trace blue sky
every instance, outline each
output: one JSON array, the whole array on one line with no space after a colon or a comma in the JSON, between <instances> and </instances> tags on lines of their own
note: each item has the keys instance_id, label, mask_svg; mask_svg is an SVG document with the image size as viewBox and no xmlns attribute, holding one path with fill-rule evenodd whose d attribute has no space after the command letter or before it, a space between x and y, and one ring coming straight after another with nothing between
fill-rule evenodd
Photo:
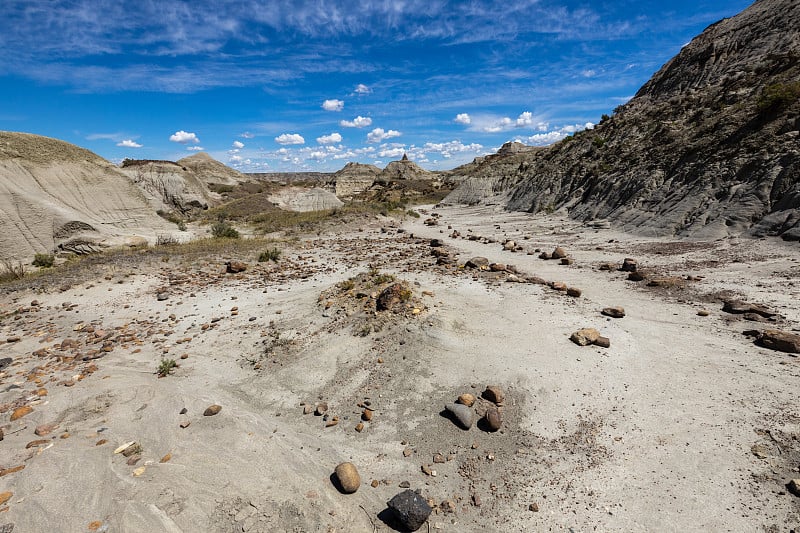
<instances>
[{"instance_id":1,"label":"blue sky","mask_svg":"<svg viewBox=\"0 0 800 533\"><path fill-rule=\"evenodd\" d=\"M351 160L383 166L404 153L427 169L448 169L494 151L506 141L519 140L528 144L548 144L592 123L628 99L662 65L708 25L745 9L751 0L636 1L632 0L495 0L450 2L441 0L235 0L1 0L0 15L0 129L35 133L70 141L117 163L124 158L176 160L201 150L238 169L252 172L335 171Z\"/></svg>"}]
</instances>

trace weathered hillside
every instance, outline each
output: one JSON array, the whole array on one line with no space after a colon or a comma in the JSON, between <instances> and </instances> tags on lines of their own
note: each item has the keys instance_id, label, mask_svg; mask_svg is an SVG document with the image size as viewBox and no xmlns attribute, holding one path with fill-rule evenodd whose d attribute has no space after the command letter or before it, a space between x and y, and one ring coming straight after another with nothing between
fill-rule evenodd
<instances>
[{"instance_id":1,"label":"weathered hillside","mask_svg":"<svg viewBox=\"0 0 800 533\"><path fill-rule=\"evenodd\" d=\"M50 253L60 249L74 251L88 251L104 244L119 244L127 241L140 242L143 236L152 237L154 231L165 228L165 222L158 217L148 205L142 193L117 167L89 151L59 140L24 133L0 132L0 258L11 260L25 260L37 253Z\"/></svg>"},{"instance_id":2,"label":"weathered hillside","mask_svg":"<svg viewBox=\"0 0 800 533\"><path fill-rule=\"evenodd\" d=\"M641 88L634 98L597 126L529 156L513 170L503 173L498 188L508 193L508 208L533 212L567 207L571 216L581 220L608 219L624 229L644 234L713 237L749 232L757 234L783 234L786 239L800 238L800 25L800 4L795 0L759 0L738 16L715 23L686 46ZM502 158L490 164L502 165Z\"/></svg>"}]
</instances>

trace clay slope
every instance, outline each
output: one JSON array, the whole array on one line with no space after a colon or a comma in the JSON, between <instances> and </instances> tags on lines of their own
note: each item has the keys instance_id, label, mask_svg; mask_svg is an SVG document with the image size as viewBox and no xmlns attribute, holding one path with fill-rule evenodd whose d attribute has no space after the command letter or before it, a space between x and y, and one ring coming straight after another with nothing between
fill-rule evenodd
<instances>
[{"instance_id":1,"label":"clay slope","mask_svg":"<svg viewBox=\"0 0 800 533\"><path fill-rule=\"evenodd\" d=\"M191 156L181 159L176 163L182 167L185 167L194 172L196 176L206 184L236 185L243 182L248 181L246 176L216 160L206 153L201 152Z\"/></svg>"},{"instance_id":2,"label":"clay slope","mask_svg":"<svg viewBox=\"0 0 800 533\"><path fill-rule=\"evenodd\" d=\"M137 160L125 160L121 169L133 183L141 189L154 211L174 212L184 215L192 211L207 209L215 201L204 180L192 169L175 162L167 161Z\"/></svg>"},{"instance_id":3,"label":"clay slope","mask_svg":"<svg viewBox=\"0 0 800 533\"><path fill-rule=\"evenodd\" d=\"M712 25L669 61L630 101L590 131L584 131L528 158L515 170L503 174L502 181L510 209L537 212L567 207L571 216L580 220L608 219L624 229L642 234L717 237L745 232L757 234L781 234L788 239L800 238L800 75L800 4L795 0L760 0L739 15Z\"/></svg>"},{"instance_id":4,"label":"clay slope","mask_svg":"<svg viewBox=\"0 0 800 533\"><path fill-rule=\"evenodd\" d=\"M75 251L87 251L106 244L120 244L131 240L141 242L142 236L151 237L154 229L165 227L163 222L149 207L141 192L115 166L91 152L62 141L30 134L0 131L0 257L11 260L27 260L37 253L49 253L63 249Z\"/></svg>"}]
</instances>

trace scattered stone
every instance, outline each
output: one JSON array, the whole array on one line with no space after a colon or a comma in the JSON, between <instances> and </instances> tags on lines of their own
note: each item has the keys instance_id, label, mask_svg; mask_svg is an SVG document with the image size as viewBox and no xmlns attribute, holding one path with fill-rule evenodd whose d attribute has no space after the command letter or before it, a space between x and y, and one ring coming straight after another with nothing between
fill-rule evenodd
<instances>
[{"instance_id":1,"label":"scattered stone","mask_svg":"<svg viewBox=\"0 0 800 533\"><path fill-rule=\"evenodd\" d=\"M766 459L769 455L769 450L766 445L760 444L754 444L751 448L751 453L760 459Z\"/></svg>"},{"instance_id":2,"label":"scattered stone","mask_svg":"<svg viewBox=\"0 0 800 533\"><path fill-rule=\"evenodd\" d=\"M459 403L455 403L451 404L446 404L445 409L451 413L461 426L465 429L470 429L474 422L474 412L471 408Z\"/></svg>"},{"instance_id":3,"label":"scattered stone","mask_svg":"<svg viewBox=\"0 0 800 533\"><path fill-rule=\"evenodd\" d=\"M505 264L499 263L491 263L489 266L489 270L492 272L504 272L507 270L507 266Z\"/></svg>"},{"instance_id":4,"label":"scattered stone","mask_svg":"<svg viewBox=\"0 0 800 533\"><path fill-rule=\"evenodd\" d=\"M227 273L239 273L245 271L247 268L247 264L242 262L234 261L229 261L225 263Z\"/></svg>"},{"instance_id":5,"label":"scattered stone","mask_svg":"<svg viewBox=\"0 0 800 533\"><path fill-rule=\"evenodd\" d=\"M430 247L440 247L444 246L444 242L440 239L431 239L430 243Z\"/></svg>"},{"instance_id":6,"label":"scattered stone","mask_svg":"<svg viewBox=\"0 0 800 533\"><path fill-rule=\"evenodd\" d=\"M651 279L647 284L648 287L654 287L667 288L678 287L684 285L684 281L682 278L674 276L669 276L665 277L659 277Z\"/></svg>"},{"instance_id":7,"label":"scattered stone","mask_svg":"<svg viewBox=\"0 0 800 533\"><path fill-rule=\"evenodd\" d=\"M539 256L538 256L539 258L544 260L548 260L552 259L551 255L549 253L545 252L541 252Z\"/></svg>"},{"instance_id":8,"label":"scattered stone","mask_svg":"<svg viewBox=\"0 0 800 533\"><path fill-rule=\"evenodd\" d=\"M504 250L509 251L514 251L517 247L517 245L515 241L511 240L507 241L503 244L503 246Z\"/></svg>"},{"instance_id":9,"label":"scattered stone","mask_svg":"<svg viewBox=\"0 0 800 533\"><path fill-rule=\"evenodd\" d=\"M610 346L610 339L606 337L600 336L592 343L596 346L604 348L609 348Z\"/></svg>"},{"instance_id":10,"label":"scattered stone","mask_svg":"<svg viewBox=\"0 0 800 533\"><path fill-rule=\"evenodd\" d=\"M644 275L640 272L636 271L632 272L630 272L627 278L630 281L639 282L644 280L645 279Z\"/></svg>"},{"instance_id":11,"label":"scattered stone","mask_svg":"<svg viewBox=\"0 0 800 533\"><path fill-rule=\"evenodd\" d=\"M575 261L573 258L569 257L565 257L560 259L560 264L566 266L573 265Z\"/></svg>"},{"instance_id":12,"label":"scattered stone","mask_svg":"<svg viewBox=\"0 0 800 533\"><path fill-rule=\"evenodd\" d=\"M172 453L167 453L166 455L162 457L159 461L159 463L165 463L171 460L172 455L170 454Z\"/></svg>"},{"instance_id":13,"label":"scattered stone","mask_svg":"<svg viewBox=\"0 0 800 533\"><path fill-rule=\"evenodd\" d=\"M475 402L476 399L473 395L468 393L463 393L465 394L462 394L458 397L457 402L467 406L468 407L472 407L472 406Z\"/></svg>"},{"instance_id":14,"label":"scattered stone","mask_svg":"<svg viewBox=\"0 0 800 533\"><path fill-rule=\"evenodd\" d=\"M401 527L406 530L411 532L416 531L426 522L432 512L432 508L422 496L411 490L408 489L394 496L394 497L387 502L388 507L392 512Z\"/></svg>"},{"instance_id":15,"label":"scattered stone","mask_svg":"<svg viewBox=\"0 0 800 533\"><path fill-rule=\"evenodd\" d=\"M13 495L13 492L7 491L0 493L0 505L2 505L9 501Z\"/></svg>"},{"instance_id":16,"label":"scattered stone","mask_svg":"<svg viewBox=\"0 0 800 533\"><path fill-rule=\"evenodd\" d=\"M364 424L361 422L360 422L355 426L355 430L360 433L361 432L362 432L364 428Z\"/></svg>"},{"instance_id":17,"label":"scattered stone","mask_svg":"<svg viewBox=\"0 0 800 533\"><path fill-rule=\"evenodd\" d=\"M403 450L403 455L404 457L408 457L412 455L413 453L413 449L409 447L408 447Z\"/></svg>"},{"instance_id":18,"label":"scattered stone","mask_svg":"<svg viewBox=\"0 0 800 533\"><path fill-rule=\"evenodd\" d=\"M321 416L325 414L327 412L328 408L328 404L325 402L322 402L318 403L314 412L315 416Z\"/></svg>"},{"instance_id":19,"label":"scattered stone","mask_svg":"<svg viewBox=\"0 0 800 533\"><path fill-rule=\"evenodd\" d=\"M625 311L623 307L617 306L615 307L607 307L602 309L601 314L613 318L622 318L626 316Z\"/></svg>"},{"instance_id":20,"label":"scattered stone","mask_svg":"<svg viewBox=\"0 0 800 533\"><path fill-rule=\"evenodd\" d=\"M51 441L48 439L39 439L37 440L31 441L26 444L25 448L28 449L33 447L37 447L46 444L47 444Z\"/></svg>"},{"instance_id":21,"label":"scattered stone","mask_svg":"<svg viewBox=\"0 0 800 533\"><path fill-rule=\"evenodd\" d=\"M739 300L727 300L723 302L723 311L728 313L735 314L755 313L765 318L771 318L777 315L777 314L766 307L758 304L753 304Z\"/></svg>"},{"instance_id":22,"label":"scattered stone","mask_svg":"<svg viewBox=\"0 0 800 533\"><path fill-rule=\"evenodd\" d=\"M496 405L501 405L504 401L504 394L502 390L499 386L490 385L486 387L482 394L483 398L495 404Z\"/></svg>"},{"instance_id":23,"label":"scattered stone","mask_svg":"<svg viewBox=\"0 0 800 533\"><path fill-rule=\"evenodd\" d=\"M441 454L438 453L433 455L433 462L437 464L442 464L446 462L446 461L445 457Z\"/></svg>"},{"instance_id":24,"label":"scattered stone","mask_svg":"<svg viewBox=\"0 0 800 533\"><path fill-rule=\"evenodd\" d=\"M21 341L21 337L17 336L11 336L13 337L8 337L6 340L7 343L14 343L19 342Z\"/></svg>"},{"instance_id":25,"label":"scattered stone","mask_svg":"<svg viewBox=\"0 0 800 533\"><path fill-rule=\"evenodd\" d=\"M487 258L478 256L479 257L474 257L469 260L465 263L465 267L475 269L484 269L489 267L489 261Z\"/></svg>"},{"instance_id":26,"label":"scattered stone","mask_svg":"<svg viewBox=\"0 0 800 533\"><path fill-rule=\"evenodd\" d=\"M159 292L157 295L157 301L164 301L168 299L169 299L169 294L165 292Z\"/></svg>"},{"instance_id":27,"label":"scattered stone","mask_svg":"<svg viewBox=\"0 0 800 533\"><path fill-rule=\"evenodd\" d=\"M580 346L586 346L594 343L600 336L599 331L594 328L583 328L571 334L570 340Z\"/></svg>"},{"instance_id":28,"label":"scattered stone","mask_svg":"<svg viewBox=\"0 0 800 533\"><path fill-rule=\"evenodd\" d=\"M374 478L370 484L370 485L372 488L376 488L378 487L380 483L378 480L375 479Z\"/></svg>"},{"instance_id":29,"label":"scattered stone","mask_svg":"<svg viewBox=\"0 0 800 533\"><path fill-rule=\"evenodd\" d=\"M205 416L212 416L216 415L220 412L222 408L220 405L215 404L206 408L203 414Z\"/></svg>"},{"instance_id":30,"label":"scattered stone","mask_svg":"<svg viewBox=\"0 0 800 533\"><path fill-rule=\"evenodd\" d=\"M450 514L455 512L456 508L455 503L450 500L443 500L439 506L439 509L445 514Z\"/></svg>"},{"instance_id":31,"label":"scattered stone","mask_svg":"<svg viewBox=\"0 0 800 533\"><path fill-rule=\"evenodd\" d=\"M552 253L550 257L553 259L559 259L566 258L567 254L565 250L561 247L556 247Z\"/></svg>"},{"instance_id":32,"label":"scattered stone","mask_svg":"<svg viewBox=\"0 0 800 533\"><path fill-rule=\"evenodd\" d=\"M800 353L800 335L772 329L763 331L757 341L761 346L778 351L795 354Z\"/></svg>"},{"instance_id":33,"label":"scattered stone","mask_svg":"<svg viewBox=\"0 0 800 533\"><path fill-rule=\"evenodd\" d=\"M373 412L371 409L365 408L362 413L361 418L365 421L370 421L372 420Z\"/></svg>"},{"instance_id":34,"label":"scattered stone","mask_svg":"<svg viewBox=\"0 0 800 533\"><path fill-rule=\"evenodd\" d=\"M579 289L574 287L569 287L566 292L567 295L571 297L575 297L576 298L581 296L583 292Z\"/></svg>"},{"instance_id":35,"label":"scattered stone","mask_svg":"<svg viewBox=\"0 0 800 533\"><path fill-rule=\"evenodd\" d=\"M355 466L349 462L344 462L337 465L334 472L339 484L339 488L343 493L350 494L357 491L361 483L360 476Z\"/></svg>"},{"instance_id":36,"label":"scattered stone","mask_svg":"<svg viewBox=\"0 0 800 533\"><path fill-rule=\"evenodd\" d=\"M50 424L42 424L36 427L34 433L38 436L45 436L49 434L59 426L56 424L52 423Z\"/></svg>"},{"instance_id":37,"label":"scattered stone","mask_svg":"<svg viewBox=\"0 0 800 533\"><path fill-rule=\"evenodd\" d=\"M550 283L549 282L550 287L554 290L562 292L567 291L568 288L566 284L562 282L554 281Z\"/></svg>"},{"instance_id":38,"label":"scattered stone","mask_svg":"<svg viewBox=\"0 0 800 533\"><path fill-rule=\"evenodd\" d=\"M397 486L400 488L410 488L410 482L408 481L403 481Z\"/></svg>"},{"instance_id":39,"label":"scattered stone","mask_svg":"<svg viewBox=\"0 0 800 533\"><path fill-rule=\"evenodd\" d=\"M630 258L625 258L620 269L621 271L628 272L636 272L638 268L638 263L636 259Z\"/></svg>"},{"instance_id":40,"label":"scattered stone","mask_svg":"<svg viewBox=\"0 0 800 533\"><path fill-rule=\"evenodd\" d=\"M790 492L796 496L800 497L800 478L796 479L792 479L787 485L787 487Z\"/></svg>"},{"instance_id":41,"label":"scattered stone","mask_svg":"<svg viewBox=\"0 0 800 533\"><path fill-rule=\"evenodd\" d=\"M24 469L26 465L22 464L23 465L18 465L18 466L0 470L0 477L3 477L10 474L15 473Z\"/></svg>"},{"instance_id":42,"label":"scattered stone","mask_svg":"<svg viewBox=\"0 0 800 533\"><path fill-rule=\"evenodd\" d=\"M178 425L183 429L188 428L191 423L190 421L186 420L187 421L183 421Z\"/></svg>"},{"instance_id":43,"label":"scattered stone","mask_svg":"<svg viewBox=\"0 0 800 533\"><path fill-rule=\"evenodd\" d=\"M28 405L17 408L13 411L10 418L11 421L14 421L25 416L33 411L32 407Z\"/></svg>"},{"instance_id":44,"label":"scattered stone","mask_svg":"<svg viewBox=\"0 0 800 533\"><path fill-rule=\"evenodd\" d=\"M490 407L485 414L485 418L487 425L492 432L496 431L500 429L502 425L502 417L498 409L494 407Z\"/></svg>"},{"instance_id":45,"label":"scattered stone","mask_svg":"<svg viewBox=\"0 0 800 533\"><path fill-rule=\"evenodd\" d=\"M539 508L538 503L534 502L529 505L528 509L533 512L539 512Z\"/></svg>"},{"instance_id":46,"label":"scattered stone","mask_svg":"<svg viewBox=\"0 0 800 533\"><path fill-rule=\"evenodd\" d=\"M325 427L327 428L336 426L339 422L339 416L335 416L325 423Z\"/></svg>"},{"instance_id":47,"label":"scattered stone","mask_svg":"<svg viewBox=\"0 0 800 533\"><path fill-rule=\"evenodd\" d=\"M697 316L706 317L710 314L708 310L702 309L697 311Z\"/></svg>"},{"instance_id":48,"label":"scattered stone","mask_svg":"<svg viewBox=\"0 0 800 533\"><path fill-rule=\"evenodd\" d=\"M377 311L395 310L411 298L411 291L406 284L401 282L402 283L395 283L386 288L381 292L376 301L376 307Z\"/></svg>"}]
</instances>

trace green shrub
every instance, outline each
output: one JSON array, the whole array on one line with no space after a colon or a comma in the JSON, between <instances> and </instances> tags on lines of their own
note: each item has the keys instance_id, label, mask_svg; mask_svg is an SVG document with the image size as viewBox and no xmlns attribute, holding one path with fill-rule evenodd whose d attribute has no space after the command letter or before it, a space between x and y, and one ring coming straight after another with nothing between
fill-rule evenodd
<instances>
[{"instance_id":1,"label":"green shrub","mask_svg":"<svg viewBox=\"0 0 800 533\"><path fill-rule=\"evenodd\" d=\"M20 261L16 265L8 260L2 260L2 269L0 272L0 282L5 282L22 279L25 275L25 267Z\"/></svg>"},{"instance_id":2,"label":"green shrub","mask_svg":"<svg viewBox=\"0 0 800 533\"><path fill-rule=\"evenodd\" d=\"M800 82L793 82L791 83L780 83L772 84L764 88L758 102L758 106L761 111L778 111L787 108L800 98Z\"/></svg>"},{"instance_id":3,"label":"green shrub","mask_svg":"<svg viewBox=\"0 0 800 533\"><path fill-rule=\"evenodd\" d=\"M597 136L593 139L592 143L595 147L600 148L604 145L606 141L603 137Z\"/></svg>"},{"instance_id":4,"label":"green shrub","mask_svg":"<svg viewBox=\"0 0 800 533\"><path fill-rule=\"evenodd\" d=\"M238 239L240 236L239 232L232 226L228 223L224 221L218 221L211 225L211 232L214 238L227 238Z\"/></svg>"},{"instance_id":5,"label":"green shrub","mask_svg":"<svg viewBox=\"0 0 800 533\"><path fill-rule=\"evenodd\" d=\"M414 218L420 218L421 215L416 211L412 209L410 209L406 211L406 214Z\"/></svg>"},{"instance_id":6,"label":"green shrub","mask_svg":"<svg viewBox=\"0 0 800 533\"><path fill-rule=\"evenodd\" d=\"M187 230L187 226L185 222L186 221L181 220L177 222L177 226L178 230L184 232Z\"/></svg>"},{"instance_id":7,"label":"green shrub","mask_svg":"<svg viewBox=\"0 0 800 533\"><path fill-rule=\"evenodd\" d=\"M54 254L36 253L32 265L43 268L48 268L54 265Z\"/></svg>"},{"instance_id":8,"label":"green shrub","mask_svg":"<svg viewBox=\"0 0 800 533\"><path fill-rule=\"evenodd\" d=\"M160 363L157 368L157 373L159 377L165 377L169 375L177 366L176 360L171 359L162 359Z\"/></svg>"},{"instance_id":9,"label":"green shrub","mask_svg":"<svg viewBox=\"0 0 800 533\"><path fill-rule=\"evenodd\" d=\"M281 251L275 247L261 252L258 257L258 262L265 262L270 261L277 262L281 255Z\"/></svg>"}]
</instances>

